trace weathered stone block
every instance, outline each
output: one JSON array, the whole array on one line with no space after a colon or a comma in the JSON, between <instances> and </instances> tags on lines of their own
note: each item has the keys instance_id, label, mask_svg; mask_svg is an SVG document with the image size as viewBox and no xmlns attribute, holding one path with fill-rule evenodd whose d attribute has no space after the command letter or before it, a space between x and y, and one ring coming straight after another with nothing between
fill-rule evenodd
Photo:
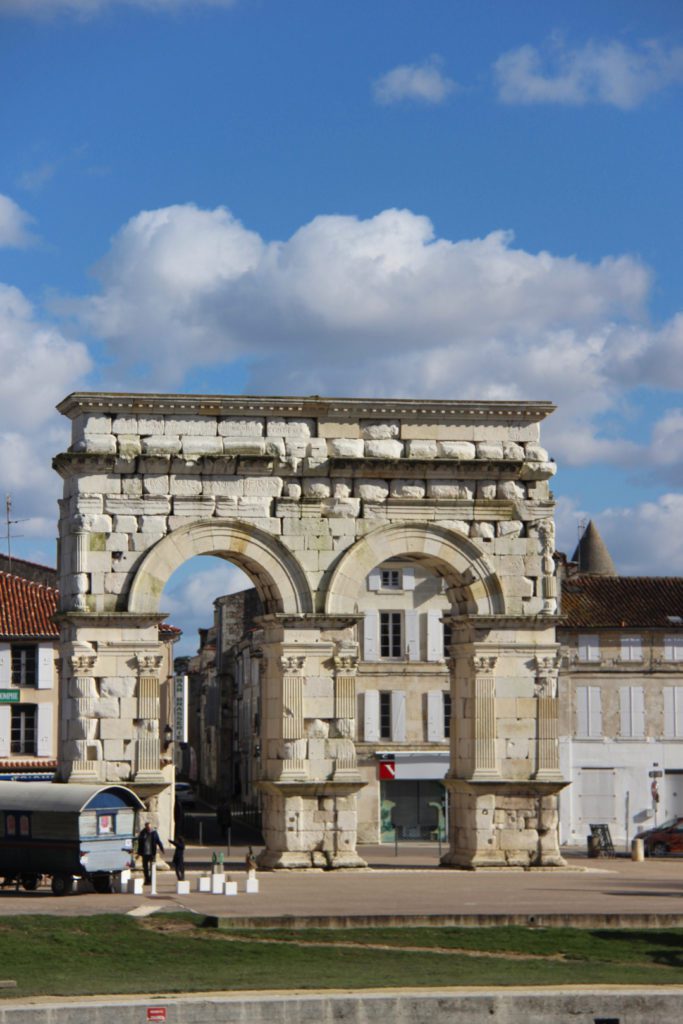
<instances>
[{"instance_id":1,"label":"weathered stone block","mask_svg":"<svg viewBox=\"0 0 683 1024\"><path fill-rule=\"evenodd\" d=\"M142 439L141 447L144 454L155 455L171 455L178 454L181 450L182 445L179 437L160 435L152 435Z\"/></svg>"},{"instance_id":2,"label":"weathered stone block","mask_svg":"<svg viewBox=\"0 0 683 1024\"><path fill-rule=\"evenodd\" d=\"M446 479L427 480L427 495L429 498L444 499L457 499L472 500L474 496L474 484L469 484L462 482L446 480Z\"/></svg>"},{"instance_id":3,"label":"weathered stone block","mask_svg":"<svg viewBox=\"0 0 683 1024\"><path fill-rule=\"evenodd\" d=\"M415 459L432 459L438 456L438 448L436 440L409 440L406 444L406 454L408 458Z\"/></svg>"},{"instance_id":4,"label":"weathered stone block","mask_svg":"<svg viewBox=\"0 0 683 1024\"><path fill-rule=\"evenodd\" d=\"M306 498L315 499L324 499L330 497L331 493L331 482L329 478L317 477L309 477L303 479L303 493Z\"/></svg>"},{"instance_id":5,"label":"weathered stone block","mask_svg":"<svg viewBox=\"0 0 683 1024\"><path fill-rule=\"evenodd\" d=\"M101 678L100 685L100 693L102 697L111 697L122 698L134 696L136 688L136 681L135 677L121 676L108 676Z\"/></svg>"},{"instance_id":6,"label":"weathered stone block","mask_svg":"<svg viewBox=\"0 0 683 1024\"><path fill-rule=\"evenodd\" d=\"M128 534L137 532L138 528L138 524L136 516L132 515L124 515L116 514L113 518L113 532L116 534ZM90 560L88 565L91 565Z\"/></svg>"},{"instance_id":7,"label":"weathered stone block","mask_svg":"<svg viewBox=\"0 0 683 1024\"><path fill-rule=\"evenodd\" d=\"M390 484L390 494L393 497L408 498L424 498L426 491L426 482L419 480L392 480Z\"/></svg>"},{"instance_id":8,"label":"weathered stone block","mask_svg":"<svg viewBox=\"0 0 683 1024\"><path fill-rule=\"evenodd\" d=\"M360 420L361 436L366 440L388 440L398 438L400 433L400 426L397 420L381 422L383 421L378 421Z\"/></svg>"},{"instance_id":9,"label":"weathered stone block","mask_svg":"<svg viewBox=\"0 0 683 1024\"><path fill-rule=\"evenodd\" d=\"M211 437L204 435L184 435L182 438L182 453L187 458L195 458L202 455L222 455L224 450L223 440L218 437Z\"/></svg>"},{"instance_id":10,"label":"weathered stone block","mask_svg":"<svg viewBox=\"0 0 683 1024\"><path fill-rule=\"evenodd\" d=\"M104 740L107 739L130 739L134 732L132 720L126 720L122 718L104 717L100 723L100 738Z\"/></svg>"},{"instance_id":11,"label":"weathered stone block","mask_svg":"<svg viewBox=\"0 0 683 1024\"><path fill-rule=\"evenodd\" d=\"M293 419L274 417L267 420L266 432L268 437L300 437L307 438L315 435L315 420L306 418Z\"/></svg>"},{"instance_id":12,"label":"weathered stone block","mask_svg":"<svg viewBox=\"0 0 683 1024\"><path fill-rule=\"evenodd\" d=\"M403 442L396 440L383 439L381 440L367 440L365 443L365 455L367 458L388 459L394 460L402 458L403 452Z\"/></svg>"},{"instance_id":13,"label":"weathered stone block","mask_svg":"<svg viewBox=\"0 0 683 1024\"><path fill-rule=\"evenodd\" d=\"M168 480L168 490L172 496L197 496L202 494L203 486L203 482L201 478L197 476L189 476L185 475L171 474Z\"/></svg>"},{"instance_id":14,"label":"weathered stone block","mask_svg":"<svg viewBox=\"0 0 683 1024\"><path fill-rule=\"evenodd\" d=\"M119 719L119 701L112 697L106 697L97 699L93 701L92 710L92 717L103 719Z\"/></svg>"},{"instance_id":15,"label":"weathered stone block","mask_svg":"<svg viewBox=\"0 0 683 1024\"><path fill-rule=\"evenodd\" d=\"M167 516L144 515L139 517L139 527L140 533L149 534L165 534L167 527Z\"/></svg>"},{"instance_id":16,"label":"weathered stone block","mask_svg":"<svg viewBox=\"0 0 683 1024\"><path fill-rule=\"evenodd\" d=\"M476 449L475 444L467 441L458 441L444 440L438 442L437 446L438 456L445 458L450 458L460 460L473 460L476 456Z\"/></svg>"},{"instance_id":17,"label":"weathered stone block","mask_svg":"<svg viewBox=\"0 0 683 1024\"><path fill-rule=\"evenodd\" d=\"M122 739L103 740L103 756L106 761L118 761L123 759L124 749L124 743Z\"/></svg>"},{"instance_id":18,"label":"weathered stone block","mask_svg":"<svg viewBox=\"0 0 683 1024\"><path fill-rule=\"evenodd\" d=\"M355 496L365 501L377 501L381 502L387 499L389 495L389 484L387 481L378 479L367 479L363 480L357 480L355 486Z\"/></svg>"},{"instance_id":19,"label":"weathered stone block","mask_svg":"<svg viewBox=\"0 0 683 1024\"><path fill-rule=\"evenodd\" d=\"M327 441L328 454L333 457L348 458L362 458L364 453L364 443L362 439L348 438L334 438Z\"/></svg>"},{"instance_id":20,"label":"weathered stone block","mask_svg":"<svg viewBox=\"0 0 683 1024\"><path fill-rule=\"evenodd\" d=\"M218 419L218 434L225 437L237 438L240 437L263 437L265 426L265 421L263 417L247 417L239 418L227 417Z\"/></svg>"},{"instance_id":21,"label":"weathered stone block","mask_svg":"<svg viewBox=\"0 0 683 1024\"><path fill-rule=\"evenodd\" d=\"M225 437L223 440L223 449L226 455L264 455L266 448L265 439L256 437L242 436L236 437Z\"/></svg>"},{"instance_id":22,"label":"weathered stone block","mask_svg":"<svg viewBox=\"0 0 683 1024\"><path fill-rule=\"evenodd\" d=\"M116 437L112 434L86 434L81 442L77 442L74 446L74 450L87 452L91 454L116 454L117 450Z\"/></svg>"},{"instance_id":23,"label":"weathered stone block","mask_svg":"<svg viewBox=\"0 0 683 1024\"><path fill-rule=\"evenodd\" d=\"M497 485L495 481L491 480L479 480L477 483L477 498L482 499L493 499L496 497Z\"/></svg>"},{"instance_id":24,"label":"weathered stone block","mask_svg":"<svg viewBox=\"0 0 683 1024\"><path fill-rule=\"evenodd\" d=\"M495 524L487 522L473 522L470 528L470 536L473 538L480 538L486 540L492 540L495 536Z\"/></svg>"},{"instance_id":25,"label":"weathered stone block","mask_svg":"<svg viewBox=\"0 0 683 1024\"><path fill-rule=\"evenodd\" d=\"M281 495L283 488L283 478L274 476L272 477L248 477L243 480L244 495L250 497L277 497Z\"/></svg>"},{"instance_id":26,"label":"weathered stone block","mask_svg":"<svg viewBox=\"0 0 683 1024\"><path fill-rule=\"evenodd\" d=\"M504 499L518 500L520 501L526 498L525 490L524 486L514 481L500 481L497 486L497 497Z\"/></svg>"},{"instance_id":27,"label":"weathered stone block","mask_svg":"<svg viewBox=\"0 0 683 1024\"><path fill-rule=\"evenodd\" d=\"M164 433L168 435L177 435L182 437L192 435L199 435L209 437L217 435L217 419L212 416L189 415L180 417L176 416L166 416L164 423Z\"/></svg>"}]
</instances>

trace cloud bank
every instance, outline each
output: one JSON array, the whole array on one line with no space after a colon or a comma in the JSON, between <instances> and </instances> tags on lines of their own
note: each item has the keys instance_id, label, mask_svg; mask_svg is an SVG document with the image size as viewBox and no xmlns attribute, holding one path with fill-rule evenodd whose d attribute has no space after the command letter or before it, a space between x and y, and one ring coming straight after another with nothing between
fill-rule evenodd
<instances>
[{"instance_id":1,"label":"cloud bank","mask_svg":"<svg viewBox=\"0 0 683 1024\"><path fill-rule=\"evenodd\" d=\"M590 40L584 46L574 49L566 49L563 43L554 42L546 57L534 46L526 45L502 55L494 65L500 99L507 104L530 104L551 103L578 106L593 103L612 105L624 110L631 110L641 105L647 98L672 84L683 81L683 47L667 48L654 41L643 43L637 50L618 41L599 43Z\"/></svg>"},{"instance_id":2,"label":"cloud bank","mask_svg":"<svg viewBox=\"0 0 683 1024\"><path fill-rule=\"evenodd\" d=\"M646 307L651 283L648 269L632 256L607 257L596 263L517 248L510 232L496 231L484 237L454 241L437 237L431 221L408 210L386 210L364 221L350 216L318 216L284 241L266 241L221 207L210 211L188 204L139 213L120 229L95 271L101 286L96 294L63 302L60 307L109 347L123 385L135 377L137 387L177 389L193 369L246 362L250 368L249 389L262 393L330 393L550 399L560 406L546 428L558 457L576 466L594 461L629 462L640 450L631 440L599 432L600 416L618 416L627 390L645 384L673 387L683 376L678 357L683 347L683 319L676 318L656 331L647 324ZM668 382L660 366L675 368Z\"/></svg>"}]
</instances>

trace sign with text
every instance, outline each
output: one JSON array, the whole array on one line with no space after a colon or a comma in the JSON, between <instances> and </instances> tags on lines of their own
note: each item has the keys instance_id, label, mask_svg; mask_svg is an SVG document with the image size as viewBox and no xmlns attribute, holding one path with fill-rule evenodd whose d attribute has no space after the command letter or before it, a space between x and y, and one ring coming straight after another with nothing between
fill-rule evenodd
<instances>
[{"instance_id":1,"label":"sign with text","mask_svg":"<svg viewBox=\"0 0 683 1024\"><path fill-rule=\"evenodd\" d=\"M167 1012L165 1007L147 1007L147 1016L146 1018L148 1022L152 1021L156 1022L167 1021Z\"/></svg>"},{"instance_id":2,"label":"sign with text","mask_svg":"<svg viewBox=\"0 0 683 1024\"><path fill-rule=\"evenodd\" d=\"M379 780L394 780L396 777L396 766L394 761L387 760L379 762Z\"/></svg>"},{"instance_id":3,"label":"sign with text","mask_svg":"<svg viewBox=\"0 0 683 1024\"><path fill-rule=\"evenodd\" d=\"M20 695L18 690L0 690L0 703L11 703L19 701Z\"/></svg>"}]
</instances>

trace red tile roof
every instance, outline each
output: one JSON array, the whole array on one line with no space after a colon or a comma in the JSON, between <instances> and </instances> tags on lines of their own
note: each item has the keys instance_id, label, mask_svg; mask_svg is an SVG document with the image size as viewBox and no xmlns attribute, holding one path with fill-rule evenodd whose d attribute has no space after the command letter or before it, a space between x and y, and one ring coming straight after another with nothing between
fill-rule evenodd
<instances>
[{"instance_id":1,"label":"red tile roof","mask_svg":"<svg viewBox=\"0 0 683 1024\"><path fill-rule=\"evenodd\" d=\"M645 627L676 629L682 627L683 623L671 622L670 617L683 616L683 577L631 577L578 575L564 580L562 585L561 614L566 621L566 628L622 628Z\"/></svg>"},{"instance_id":2,"label":"red tile roof","mask_svg":"<svg viewBox=\"0 0 683 1024\"><path fill-rule=\"evenodd\" d=\"M59 594L56 589L4 572L0 572L0 636L9 637L36 637L57 638L60 632L51 618L57 609Z\"/></svg>"}]
</instances>

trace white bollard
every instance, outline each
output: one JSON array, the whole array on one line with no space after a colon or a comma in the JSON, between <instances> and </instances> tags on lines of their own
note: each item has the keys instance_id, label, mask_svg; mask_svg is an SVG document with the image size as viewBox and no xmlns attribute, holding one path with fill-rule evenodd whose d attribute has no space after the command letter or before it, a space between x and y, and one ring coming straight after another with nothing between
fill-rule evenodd
<instances>
[{"instance_id":1,"label":"white bollard","mask_svg":"<svg viewBox=\"0 0 683 1024\"><path fill-rule=\"evenodd\" d=\"M120 874L118 890L121 893L127 893L129 890L129 884L132 876L130 869L126 868L121 871Z\"/></svg>"},{"instance_id":2,"label":"white bollard","mask_svg":"<svg viewBox=\"0 0 683 1024\"><path fill-rule=\"evenodd\" d=\"M644 861L644 840L639 838L633 838L631 845L631 858L633 861L640 862Z\"/></svg>"},{"instance_id":3,"label":"white bollard","mask_svg":"<svg viewBox=\"0 0 683 1024\"><path fill-rule=\"evenodd\" d=\"M225 896L236 896L238 891L237 882L233 881L227 881L225 884Z\"/></svg>"},{"instance_id":4,"label":"white bollard","mask_svg":"<svg viewBox=\"0 0 683 1024\"><path fill-rule=\"evenodd\" d=\"M259 890L259 882L257 878L253 877L247 877L245 891L248 894L258 894Z\"/></svg>"},{"instance_id":5,"label":"white bollard","mask_svg":"<svg viewBox=\"0 0 683 1024\"><path fill-rule=\"evenodd\" d=\"M201 892L207 893L211 891L211 876L200 876L198 879L198 891Z\"/></svg>"},{"instance_id":6,"label":"white bollard","mask_svg":"<svg viewBox=\"0 0 683 1024\"><path fill-rule=\"evenodd\" d=\"M132 890L135 895L144 895L144 879L137 877L132 879L133 888Z\"/></svg>"},{"instance_id":7,"label":"white bollard","mask_svg":"<svg viewBox=\"0 0 683 1024\"><path fill-rule=\"evenodd\" d=\"M155 863L153 862L151 866L151 878L150 895L155 896L157 895L157 868Z\"/></svg>"},{"instance_id":8,"label":"white bollard","mask_svg":"<svg viewBox=\"0 0 683 1024\"><path fill-rule=\"evenodd\" d=\"M190 880L177 880L176 891L178 895L190 895Z\"/></svg>"},{"instance_id":9,"label":"white bollard","mask_svg":"<svg viewBox=\"0 0 683 1024\"><path fill-rule=\"evenodd\" d=\"M223 894L225 885L223 873L216 873L211 876L211 890L212 894Z\"/></svg>"}]
</instances>

